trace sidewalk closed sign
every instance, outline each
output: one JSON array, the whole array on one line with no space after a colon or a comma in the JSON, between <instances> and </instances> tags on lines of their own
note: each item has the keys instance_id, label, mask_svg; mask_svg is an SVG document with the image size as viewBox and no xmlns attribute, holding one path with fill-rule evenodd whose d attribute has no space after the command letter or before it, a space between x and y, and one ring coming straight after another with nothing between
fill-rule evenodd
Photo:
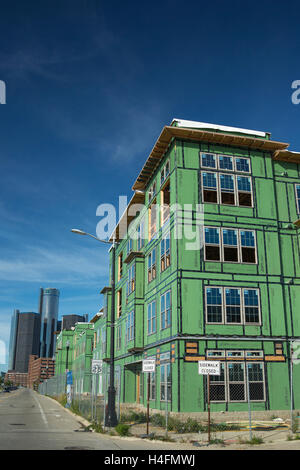
<instances>
[{"instance_id":1,"label":"sidewalk closed sign","mask_svg":"<svg viewBox=\"0 0 300 470\"><path fill-rule=\"evenodd\" d=\"M146 360L143 360L142 371L145 372L155 372L155 359L150 359Z\"/></svg>"},{"instance_id":2,"label":"sidewalk closed sign","mask_svg":"<svg viewBox=\"0 0 300 470\"><path fill-rule=\"evenodd\" d=\"M198 373L201 375L220 375L220 362L216 361L198 361Z\"/></svg>"}]
</instances>

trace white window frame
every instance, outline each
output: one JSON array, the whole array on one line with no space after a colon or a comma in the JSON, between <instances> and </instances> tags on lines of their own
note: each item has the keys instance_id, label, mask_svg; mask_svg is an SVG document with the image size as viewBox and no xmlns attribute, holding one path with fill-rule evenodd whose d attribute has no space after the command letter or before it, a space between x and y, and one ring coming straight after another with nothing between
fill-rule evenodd
<instances>
[{"instance_id":1,"label":"white window frame","mask_svg":"<svg viewBox=\"0 0 300 470\"><path fill-rule=\"evenodd\" d=\"M163 330L164 330L171 327L172 319L172 304L171 293L171 289L168 289L167 291L163 293L160 297L160 329ZM167 294L169 294L170 300L169 310L170 312L170 319L168 324L167 314L168 310L166 307L166 302ZM162 325L162 323L163 313L161 308L162 304L162 300L163 296L165 299L165 307L164 314L165 322L165 326Z\"/></svg>"},{"instance_id":2,"label":"white window frame","mask_svg":"<svg viewBox=\"0 0 300 470\"><path fill-rule=\"evenodd\" d=\"M160 401L162 402L166 402L170 403L172 398L172 371L171 362L165 362L160 364ZM168 370L168 366L170 369L170 381L168 381L168 376L167 372ZM164 368L165 381L162 381L162 371ZM165 398L162 398L162 386L164 389ZM168 388L170 391L170 396L168 399Z\"/></svg>"},{"instance_id":3,"label":"white window frame","mask_svg":"<svg viewBox=\"0 0 300 470\"><path fill-rule=\"evenodd\" d=\"M239 359L232 361L222 361L224 369L224 382L220 382L220 386L224 386L225 396L225 400L214 400L212 392L210 394L211 398L211 402L218 403L244 403L248 401L248 397L247 376L248 378L247 370L248 366L252 365L257 364L261 367L262 373L262 381L258 381L257 383L263 383L263 398L259 400L250 400L251 403L262 403L266 401L266 385L264 365L263 361L245 360L242 358L240 361ZM229 381L229 366L237 364L243 364L244 378L243 382L239 382ZM244 400L236 400L230 399L230 390L229 392L230 385L236 383L242 383L244 387ZM256 383L251 381L248 383ZM211 385L215 385L213 382Z\"/></svg>"},{"instance_id":4,"label":"white window frame","mask_svg":"<svg viewBox=\"0 0 300 470\"><path fill-rule=\"evenodd\" d=\"M205 152L200 152L200 167L203 168L210 169L212 172L212 170L216 170L218 167L218 163L217 154L213 153L215 152L210 152L209 151ZM203 154L207 154L214 155L215 159L216 166L214 168L209 166L208 167L203 165L202 164L202 156Z\"/></svg>"},{"instance_id":5,"label":"white window frame","mask_svg":"<svg viewBox=\"0 0 300 470\"><path fill-rule=\"evenodd\" d=\"M147 276L148 284L154 280L157 276L157 249L155 246L149 253L147 257ZM153 263L153 252L155 252L155 260ZM151 261L150 268L149 266L149 258ZM155 273L154 275L152 274Z\"/></svg>"},{"instance_id":6,"label":"white window frame","mask_svg":"<svg viewBox=\"0 0 300 470\"><path fill-rule=\"evenodd\" d=\"M252 173L251 164L251 158L247 157L239 156L235 156L234 159L234 171L237 173L242 174L246 174L248 175ZM248 160L249 164L249 172L238 170L237 171L236 164L237 159L244 159Z\"/></svg>"},{"instance_id":7,"label":"white window frame","mask_svg":"<svg viewBox=\"0 0 300 470\"><path fill-rule=\"evenodd\" d=\"M156 333L157 331L157 311L156 300L153 300L147 304L147 335L149 336ZM151 306L151 310L150 323L151 328L149 332L149 306ZM155 327L153 330L153 318L154 320ZM154 305L154 316L153 313L153 303Z\"/></svg>"},{"instance_id":8,"label":"white window frame","mask_svg":"<svg viewBox=\"0 0 300 470\"><path fill-rule=\"evenodd\" d=\"M260 288L253 288L234 286L220 286L210 285L205 287L204 297L205 299L205 320L207 325L232 325L255 326L261 326L262 324L261 310L260 293ZM241 322L237 323L227 322L226 318L226 294L225 289L239 289L241 292L241 302L240 306L241 310ZM221 307L222 315L222 322L212 322L208 321L208 313L207 306L208 308L207 297L207 289L212 288L221 289L221 293L222 303ZM246 322L245 308L244 299L244 290L252 290L257 291L258 297L258 312L259 322Z\"/></svg>"},{"instance_id":9,"label":"white window frame","mask_svg":"<svg viewBox=\"0 0 300 470\"><path fill-rule=\"evenodd\" d=\"M211 262L222 262L222 258L221 245L222 242L220 236L221 238L221 227L211 226L204 226L203 229L203 239L204 257L204 261ZM217 229L218 230L219 238L219 244L214 244L210 243L206 244L205 239L205 228ZM218 257L221 259L217 260L207 260L206 257L206 249L205 251L206 246L218 246L219 248L219 252L220 256Z\"/></svg>"},{"instance_id":10,"label":"white window frame","mask_svg":"<svg viewBox=\"0 0 300 470\"><path fill-rule=\"evenodd\" d=\"M203 238L204 260L206 262L215 262L220 263L218 262L234 264L251 265L257 265L258 263L257 243L256 236L256 230L246 228L226 227L220 227L205 225L203 228ZM238 262L234 261L224 261L223 250L223 229L232 230L236 230L238 233ZM242 254L241 235L241 231L250 232L254 233L254 241L255 263L247 263L242 261ZM205 240L205 228L217 229L219 232L219 245L215 244L210 244L212 243L207 244ZM212 260L206 259L206 246L218 246L220 250L220 260ZM248 248L253 248L252 246Z\"/></svg>"},{"instance_id":11,"label":"white window frame","mask_svg":"<svg viewBox=\"0 0 300 470\"><path fill-rule=\"evenodd\" d=\"M126 319L126 331L125 336L126 344L134 340L134 333L135 317L134 310L133 310L129 312Z\"/></svg>"}]
</instances>

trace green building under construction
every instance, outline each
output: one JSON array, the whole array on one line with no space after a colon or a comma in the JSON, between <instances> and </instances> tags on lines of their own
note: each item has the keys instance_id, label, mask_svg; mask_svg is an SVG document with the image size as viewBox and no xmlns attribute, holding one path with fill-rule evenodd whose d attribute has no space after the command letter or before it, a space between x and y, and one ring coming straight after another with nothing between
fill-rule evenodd
<instances>
[{"instance_id":1,"label":"green building under construction","mask_svg":"<svg viewBox=\"0 0 300 470\"><path fill-rule=\"evenodd\" d=\"M184 413L207 411L208 382L206 376L198 375L198 361L220 361L221 375L209 377L211 411L247 411L249 399L253 411L300 409L300 366L291 362L291 345L300 340L300 279L298 223L300 208L300 153L288 151L288 144L272 140L269 133L174 119L170 126L164 127L133 186L134 194L111 237L116 242L115 271L115 357L117 394L121 403L145 407L147 400L147 377L142 371L142 359L156 359L156 369L150 376L150 409ZM98 331L99 346L96 357L109 364L110 356L111 282L104 289L104 313L94 322L94 329Z\"/></svg>"}]
</instances>

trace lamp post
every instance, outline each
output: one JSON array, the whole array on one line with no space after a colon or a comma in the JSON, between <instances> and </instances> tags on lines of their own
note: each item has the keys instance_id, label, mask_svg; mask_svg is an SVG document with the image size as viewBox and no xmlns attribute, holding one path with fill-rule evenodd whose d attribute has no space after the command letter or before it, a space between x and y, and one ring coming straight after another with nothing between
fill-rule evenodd
<instances>
[{"instance_id":1,"label":"lamp post","mask_svg":"<svg viewBox=\"0 0 300 470\"><path fill-rule=\"evenodd\" d=\"M111 307L111 320L110 327L111 325L110 336L110 381L108 389L108 397L107 412L105 416L105 426L110 427L115 427L118 423L115 404L116 391L114 385L114 350L115 328L115 250L117 244L114 239L112 243L108 241L99 239L93 235L78 229L72 229L71 232L76 233L80 235L87 235L95 239L100 242L108 244L111 246L112 254L111 286L112 290Z\"/></svg>"}]
</instances>

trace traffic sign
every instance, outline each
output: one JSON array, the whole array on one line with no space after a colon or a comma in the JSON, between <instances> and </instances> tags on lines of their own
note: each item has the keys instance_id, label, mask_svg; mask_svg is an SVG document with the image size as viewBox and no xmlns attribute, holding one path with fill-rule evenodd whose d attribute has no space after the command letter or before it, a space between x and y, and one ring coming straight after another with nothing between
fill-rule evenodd
<instances>
[{"instance_id":1,"label":"traffic sign","mask_svg":"<svg viewBox=\"0 0 300 470\"><path fill-rule=\"evenodd\" d=\"M142 370L144 372L149 372L147 373L155 372L155 363L156 363L155 359L145 359L144 361L143 359Z\"/></svg>"},{"instance_id":2,"label":"traffic sign","mask_svg":"<svg viewBox=\"0 0 300 470\"><path fill-rule=\"evenodd\" d=\"M198 373L201 375L220 375L220 362L218 361L198 361Z\"/></svg>"},{"instance_id":3,"label":"traffic sign","mask_svg":"<svg viewBox=\"0 0 300 470\"><path fill-rule=\"evenodd\" d=\"M98 360L94 359L92 361L92 368L91 370L93 374L101 374L102 372L103 365L103 361L102 360Z\"/></svg>"}]
</instances>

